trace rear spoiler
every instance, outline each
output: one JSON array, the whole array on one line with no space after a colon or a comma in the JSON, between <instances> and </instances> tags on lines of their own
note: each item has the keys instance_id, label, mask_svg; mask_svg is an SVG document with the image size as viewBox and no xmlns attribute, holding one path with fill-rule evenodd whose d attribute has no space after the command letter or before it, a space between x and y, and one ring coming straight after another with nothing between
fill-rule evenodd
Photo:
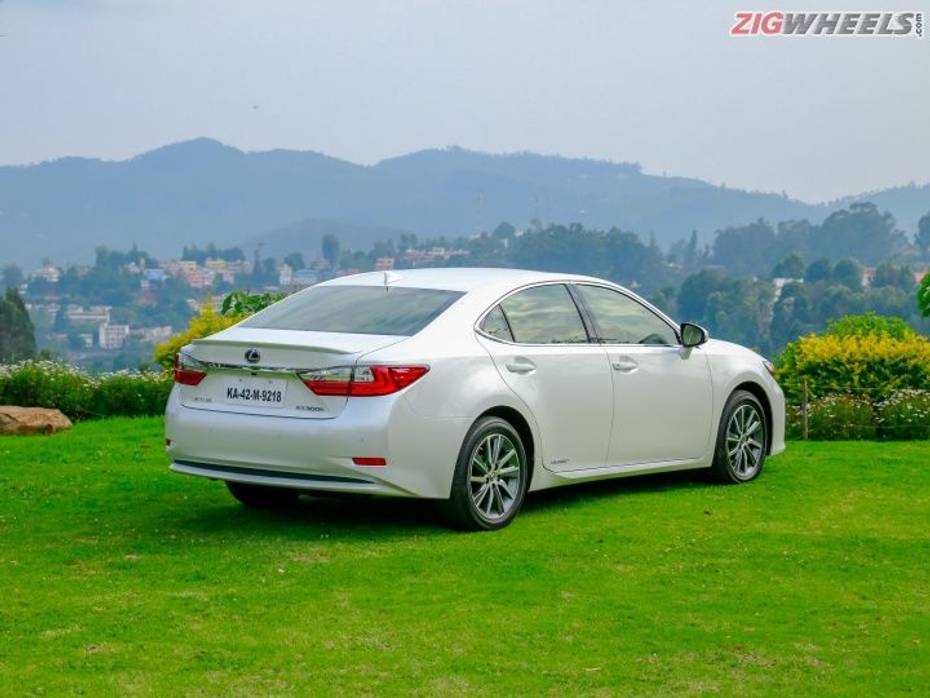
<instances>
[{"instance_id":1,"label":"rear spoiler","mask_svg":"<svg viewBox=\"0 0 930 698\"><path fill-rule=\"evenodd\" d=\"M332 354L352 354L357 353L354 351L329 347L293 343L271 342L258 342L245 340L229 339L218 339L207 337L194 339L190 342L192 345L203 346L228 346L251 347L271 347L283 349L291 349L305 351L315 351L324 352Z\"/></svg>"}]
</instances>

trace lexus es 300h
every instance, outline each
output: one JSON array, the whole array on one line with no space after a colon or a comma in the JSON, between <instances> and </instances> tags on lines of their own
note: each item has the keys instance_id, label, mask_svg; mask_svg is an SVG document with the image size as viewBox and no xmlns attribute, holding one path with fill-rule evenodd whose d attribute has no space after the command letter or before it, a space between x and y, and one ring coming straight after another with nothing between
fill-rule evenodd
<instances>
[{"instance_id":1,"label":"lexus es 300h","mask_svg":"<svg viewBox=\"0 0 930 698\"><path fill-rule=\"evenodd\" d=\"M175 382L166 411L166 441L173 471L225 481L232 495L247 506L280 507L306 492L360 493L436 499L449 523L464 529L495 529L507 525L519 511L527 492L572 483L663 471L706 469L719 481L742 484L759 476L766 458L784 450L784 397L765 358L741 346L712 339L697 324L678 324L627 289L597 278L506 269L427 269L368 273L335 279L298 292L226 330L187 345L176 357Z\"/></svg>"}]
</instances>

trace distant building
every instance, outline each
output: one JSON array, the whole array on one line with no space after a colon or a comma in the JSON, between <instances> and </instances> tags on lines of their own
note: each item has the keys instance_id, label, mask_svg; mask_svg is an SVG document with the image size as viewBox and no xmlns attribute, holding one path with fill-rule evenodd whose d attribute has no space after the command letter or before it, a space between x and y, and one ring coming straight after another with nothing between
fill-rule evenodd
<instances>
[{"instance_id":1,"label":"distant building","mask_svg":"<svg viewBox=\"0 0 930 698\"><path fill-rule=\"evenodd\" d=\"M86 308L80 305L72 305L67 306L64 314L66 319L70 322L77 323L89 323L106 325L110 323L112 307L103 305L93 306Z\"/></svg>"},{"instance_id":2,"label":"distant building","mask_svg":"<svg viewBox=\"0 0 930 698\"><path fill-rule=\"evenodd\" d=\"M169 325L161 326L141 328L131 330L130 334L143 342L155 344L165 342L169 340L173 334L173 328Z\"/></svg>"},{"instance_id":3,"label":"distant building","mask_svg":"<svg viewBox=\"0 0 930 698\"><path fill-rule=\"evenodd\" d=\"M42 279L53 284L58 283L61 276L61 271L59 268L52 265L46 265L30 273L30 279Z\"/></svg>"},{"instance_id":4,"label":"distant building","mask_svg":"<svg viewBox=\"0 0 930 698\"><path fill-rule=\"evenodd\" d=\"M98 343L101 348L107 350L116 350L124 347L126 339L130 333L130 329L129 325L124 325L102 324L98 329Z\"/></svg>"},{"instance_id":5,"label":"distant building","mask_svg":"<svg viewBox=\"0 0 930 698\"><path fill-rule=\"evenodd\" d=\"M303 269L293 271L291 285L303 287L314 285L320 281L320 275L319 271L312 269Z\"/></svg>"},{"instance_id":6,"label":"distant building","mask_svg":"<svg viewBox=\"0 0 930 698\"><path fill-rule=\"evenodd\" d=\"M449 249L439 246L435 246L430 249L408 249L403 256L410 267L425 266L439 262L447 262L451 257L468 256L468 251L460 249Z\"/></svg>"},{"instance_id":7,"label":"distant building","mask_svg":"<svg viewBox=\"0 0 930 698\"><path fill-rule=\"evenodd\" d=\"M199 299L189 298L185 301L188 307L195 313L199 313L208 308L218 313L221 312L223 301L223 297L210 297L203 299Z\"/></svg>"},{"instance_id":8,"label":"distant building","mask_svg":"<svg viewBox=\"0 0 930 698\"><path fill-rule=\"evenodd\" d=\"M374 267L374 271L389 271L395 268L395 257L381 257L376 260Z\"/></svg>"},{"instance_id":9,"label":"distant building","mask_svg":"<svg viewBox=\"0 0 930 698\"><path fill-rule=\"evenodd\" d=\"M234 274L239 275L243 274L248 275L252 273L253 269L253 265L250 261L240 260L239 261L227 262L225 267L226 271L232 272Z\"/></svg>"},{"instance_id":10,"label":"distant building","mask_svg":"<svg viewBox=\"0 0 930 698\"><path fill-rule=\"evenodd\" d=\"M214 271L204 268L199 268L195 266L193 269L182 269L181 275L185 282L193 288L204 288L212 285L215 275Z\"/></svg>"},{"instance_id":11,"label":"distant building","mask_svg":"<svg viewBox=\"0 0 930 698\"><path fill-rule=\"evenodd\" d=\"M790 283L803 283L803 279L798 279L786 277L776 277L772 279L772 285L774 293L774 301L778 301L781 296L785 286Z\"/></svg>"},{"instance_id":12,"label":"distant building","mask_svg":"<svg viewBox=\"0 0 930 698\"><path fill-rule=\"evenodd\" d=\"M863 274L861 283L864 288L868 288L873 285L876 273L876 267L865 267Z\"/></svg>"},{"instance_id":13,"label":"distant building","mask_svg":"<svg viewBox=\"0 0 930 698\"><path fill-rule=\"evenodd\" d=\"M62 307L57 303L42 304L30 303L25 303L27 310L31 315L39 313L45 313L50 323L54 323ZM22 291L21 295L25 295Z\"/></svg>"},{"instance_id":14,"label":"distant building","mask_svg":"<svg viewBox=\"0 0 930 698\"><path fill-rule=\"evenodd\" d=\"M165 280L168 275L164 269L160 268L145 268L143 272L144 279L151 282L160 282Z\"/></svg>"},{"instance_id":15,"label":"distant building","mask_svg":"<svg viewBox=\"0 0 930 698\"><path fill-rule=\"evenodd\" d=\"M280 286L290 286L293 282L294 269L287 264L281 264L278 269L278 282Z\"/></svg>"}]
</instances>

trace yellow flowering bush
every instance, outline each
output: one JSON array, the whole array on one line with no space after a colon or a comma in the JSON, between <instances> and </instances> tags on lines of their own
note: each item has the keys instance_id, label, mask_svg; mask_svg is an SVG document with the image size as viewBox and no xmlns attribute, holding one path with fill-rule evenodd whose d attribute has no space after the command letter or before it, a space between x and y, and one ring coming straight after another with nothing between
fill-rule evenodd
<instances>
[{"instance_id":1,"label":"yellow flowering bush","mask_svg":"<svg viewBox=\"0 0 930 698\"><path fill-rule=\"evenodd\" d=\"M158 364L167 369L172 367L176 353L193 339L205 337L220 331L235 324L245 318L248 314L241 314L223 315L216 312L208 303L202 308L200 313L192 318L186 330L174 336L166 342L156 345L154 353L155 359Z\"/></svg>"},{"instance_id":2,"label":"yellow flowering bush","mask_svg":"<svg viewBox=\"0 0 930 698\"><path fill-rule=\"evenodd\" d=\"M930 341L917 334L901 338L885 335L820 336L812 335L798 339L787 347L778 362L777 377L790 403L797 404L803 399L803 382L806 377L810 398L816 398L836 394L850 394L865 397L873 401L886 399L898 391L906 389L930 390Z\"/></svg>"}]
</instances>

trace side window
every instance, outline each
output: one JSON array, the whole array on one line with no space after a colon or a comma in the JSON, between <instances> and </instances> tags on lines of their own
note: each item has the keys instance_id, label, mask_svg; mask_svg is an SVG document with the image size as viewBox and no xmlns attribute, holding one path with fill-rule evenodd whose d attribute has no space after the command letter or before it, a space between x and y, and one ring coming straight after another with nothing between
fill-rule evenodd
<instances>
[{"instance_id":1,"label":"side window","mask_svg":"<svg viewBox=\"0 0 930 698\"><path fill-rule=\"evenodd\" d=\"M622 293L602 287L585 285L578 285L581 294L590 309L604 343L660 345L678 345L678 339L673 329L664 321L647 308Z\"/></svg>"},{"instance_id":2,"label":"side window","mask_svg":"<svg viewBox=\"0 0 930 698\"><path fill-rule=\"evenodd\" d=\"M480 329L485 333L496 338L509 341L514 341L508 323L500 306L498 305L487 314L481 324Z\"/></svg>"},{"instance_id":3,"label":"side window","mask_svg":"<svg viewBox=\"0 0 930 698\"><path fill-rule=\"evenodd\" d=\"M511 296L501 303L516 342L535 344L567 344L588 342L587 334L577 308L566 287L560 283L529 288Z\"/></svg>"}]
</instances>

